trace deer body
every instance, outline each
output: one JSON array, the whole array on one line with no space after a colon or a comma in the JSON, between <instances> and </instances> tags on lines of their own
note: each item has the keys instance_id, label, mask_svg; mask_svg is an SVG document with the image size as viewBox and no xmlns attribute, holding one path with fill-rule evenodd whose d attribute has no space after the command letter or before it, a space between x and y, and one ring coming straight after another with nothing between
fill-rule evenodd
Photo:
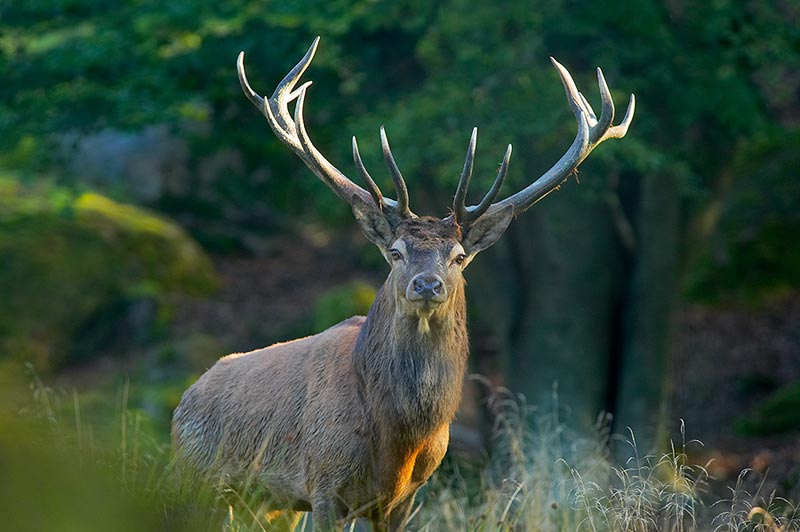
<instances>
[{"instance_id":1,"label":"deer body","mask_svg":"<svg viewBox=\"0 0 800 532\"><path fill-rule=\"evenodd\" d=\"M345 517L367 516L380 523L389 519L404 522L416 492L438 466L448 446L449 426L459 405L468 349L463 281L460 264L451 265L446 260L453 251L459 256L461 247L455 239L457 229L432 218L407 222L426 239L399 231L412 273L404 275L395 268L378 293L367 317L354 317L313 336L222 358L185 393L173 420L173 440L184 461L196 471L242 483L254 481L269 493L268 507L313 511L322 529ZM421 330L418 307L406 308L398 299L405 290L408 276L430 275L431 268L449 294L447 301L426 312L427 329ZM336 502L322 516L320 500ZM446 236L448 226L453 238L434 236L436 229ZM420 249L409 252L415 242Z\"/></svg>"},{"instance_id":2,"label":"deer body","mask_svg":"<svg viewBox=\"0 0 800 532\"><path fill-rule=\"evenodd\" d=\"M269 507L312 510L314 497L323 497L338 501L333 516L339 520L357 509L359 514L370 516L376 510L388 511L413 494L439 464L447 447L450 423L459 400L465 360L439 360L427 365L423 356L416 357L423 384L409 382L398 390L392 382L404 368L396 359L404 355L402 348L384 352L382 367L373 368L368 352L360 365L356 345L370 341L365 317L354 317L318 335L247 353L224 357L187 392L176 414L175 442L197 470L225 475L242 482L253 476L269 494ZM395 409L397 395L416 400L404 411ZM376 405L366 400L388 392ZM261 392L256 398L251 395L255 388ZM443 391L439 379L449 384ZM218 390L230 390L230 394L220 395ZM196 421L183 423L189 415Z\"/></svg>"},{"instance_id":3,"label":"deer body","mask_svg":"<svg viewBox=\"0 0 800 532\"><path fill-rule=\"evenodd\" d=\"M381 127L381 145L397 191L397 200L385 198L364 167L353 137L353 161L368 190L355 185L316 150L304 128L303 105L309 82L294 88L314 56L318 39L267 100L249 88L240 54L238 70L244 93L263 114L278 137L307 164L310 169L343 200L349 203L365 236L377 246L392 269L365 318L353 317L316 335L241 354L225 356L185 392L172 420L173 444L182 463L201 475L258 487L268 510L311 510L314 530L335 530L344 520L362 516L372 519L373 529L403 530L416 493L441 462L449 441L449 426L459 405L468 349L463 271L476 254L495 243L514 217L560 185L597 144L606 139L624 137L633 114L633 96L622 124L612 127L614 106L601 72L597 69L603 105L599 119L576 88L568 72L555 61L579 126L572 146L552 169L523 190L499 202L493 202L505 177L511 151L509 146L492 187L478 205L468 207L464 204L472 172L477 130L473 131L450 217L419 217L410 211L407 190ZM293 119L287 104L297 100Z\"/></svg>"}]
</instances>

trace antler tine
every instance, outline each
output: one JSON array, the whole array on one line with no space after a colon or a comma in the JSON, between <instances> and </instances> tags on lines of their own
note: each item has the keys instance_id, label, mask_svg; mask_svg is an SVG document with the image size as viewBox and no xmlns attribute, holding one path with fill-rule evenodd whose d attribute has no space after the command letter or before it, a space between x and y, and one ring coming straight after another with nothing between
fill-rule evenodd
<instances>
[{"instance_id":1,"label":"antler tine","mask_svg":"<svg viewBox=\"0 0 800 532\"><path fill-rule=\"evenodd\" d=\"M570 175L597 145L610 138L622 138L627 132L635 111L635 99L632 94L623 122L616 126L612 126L615 111L610 91L601 70L597 69L598 84L602 102L600 118L597 118L589 103L579 91L567 69L551 57L551 62L559 73L569 104L578 123L578 131L571 145L564 155L544 174L524 189L497 203L487 206L486 210L503 208L512 204L515 214L523 212L556 188ZM479 209L468 210L471 217Z\"/></svg>"},{"instance_id":2,"label":"antler tine","mask_svg":"<svg viewBox=\"0 0 800 532\"><path fill-rule=\"evenodd\" d=\"M300 95L311 83L310 81L305 83L295 90L295 86L299 80L311 63L316 52L320 37L317 36L303 57L278 84L271 97L269 103L277 108L272 111L277 110L276 117L281 127L289 132L294 132L294 127L288 109L288 104Z\"/></svg>"},{"instance_id":3,"label":"antler tine","mask_svg":"<svg viewBox=\"0 0 800 532\"><path fill-rule=\"evenodd\" d=\"M578 89L572 77L566 68L552 57L550 57L551 62L558 72L567 96L570 107L577 118L582 115L588 115L589 113L583 106L584 99Z\"/></svg>"},{"instance_id":4,"label":"antler tine","mask_svg":"<svg viewBox=\"0 0 800 532\"><path fill-rule=\"evenodd\" d=\"M626 112L621 123L608 129L602 140L610 138L622 138L626 135L633 118L635 111L635 96L631 94Z\"/></svg>"},{"instance_id":5,"label":"antler tine","mask_svg":"<svg viewBox=\"0 0 800 532\"><path fill-rule=\"evenodd\" d=\"M296 133L288 109L288 104L299 96L300 92L313 82L309 81L295 90L295 86L313 60L320 38L316 37L303 57L278 84L270 99L266 101L252 89L247 79L244 67L244 51L240 52L237 63L237 73L244 92L253 105L266 115L269 113L270 124L284 142L294 142L293 137ZM275 128L276 124L279 128Z\"/></svg>"},{"instance_id":6,"label":"antler tine","mask_svg":"<svg viewBox=\"0 0 800 532\"><path fill-rule=\"evenodd\" d=\"M470 222L475 220L485 213L489 208L497 195L505 180L512 152L512 145L509 143L496 177L491 187L484 197L478 205L467 209L467 218Z\"/></svg>"},{"instance_id":7,"label":"antler tine","mask_svg":"<svg viewBox=\"0 0 800 532\"><path fill-rule=\"evenodd\" d=\"M606 132L612 123L615 115L615 108L610 90L605 79L601 68L599 66L596 71L597 73L597 78L601 96L601 114L596 126L598 132ZM599 138L597 139L590 139L591 142L597 142Z\"/></svg>"},{"instance_id":8,"label":"antler tine","mask_svg":"<svg viewBox=\"0 0 800 532\"><path fill-rule=\"evenodd\" d=\"M580 98L583 108L586 113L588 122L590 127L592 127L597 124L597 118L591 105L585 97L580 91L578 94Z\"/></svg>"},{"instance_id":9,"label":"antler tine","mask_svg":"<svg viewBox=\"0 0 800 532\"><path fill-rule=\"evenodd\" d=\"M352 136L352 147L354 162L359 173L362 179L366 185L374 201L379 208L383 208L383 197L379 188L366 169L359 152L356 137Z\"/></svg>"},{"instance_id":10,"label":"antler tine","mask_svg":"<svg viewBox=\"0 0 800 532\"><path fill-rule=\"evenodd\" d=\"M463 169L459 181L454 198L453 207L453 212L457 223L463 223L466 219L466 209L465 202L466 196L473 171L475 153L476 147L477 134L478 128L474 127L469 141L467 153Z\"/></svg>"},{"instance_id":11,"label":"antler tine","mask_svg":"<svg viewBox=\"0 0 800 532\"><path fill-rule=\"evenodd\" d=\"M244 65L245 51L240 51L237 60L237 72L241 87L246 96L254 106L263 112L265 100L252 89L246 76Z\"/></svg>"},{"instance_id":12,"label":"antler tine","mask_svg":"<svg viewBox=\"0 0 800 532\"><path fill-rule=\"evenodd\" d=\"M380 126L380 132L381 142L383 154L390 171L397 193L397 204L396 209L402 218L409 218L413 217L409 207L409 198L406 184L392 154L385 131L384 126Z\"/></svg>"}]
</instances>

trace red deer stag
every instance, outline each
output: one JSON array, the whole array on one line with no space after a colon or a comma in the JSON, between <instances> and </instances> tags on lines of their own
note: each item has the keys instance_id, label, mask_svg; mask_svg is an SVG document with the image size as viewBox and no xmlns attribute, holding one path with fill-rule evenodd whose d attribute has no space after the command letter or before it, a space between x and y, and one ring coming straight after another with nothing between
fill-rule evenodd
<instances>
[{"instance_id":1,"label":"red deer stag","mask_svg":"<svg viewBox=\"0 0 800 532\"><path fill-rule=\"evenodd\" d=\"M285 523L295 523L300 511L311 511L314 529L327 531L359 516L370 518L374 530L403 530L417 491L439 465L448 446L449 426L459 404L468 351L463 271L477 253L493 245L514 218L560 185L601 141L624 137L633 117L635 101L632 95L622 124L613 126L614 104L600 68L596 70L603 105L598 119L564 67L550 59L559 73L579 129L571 146L553 167L527 187L502 201L493 202L505 178L511 152L509 145L490 190L476 206L464 205L472 172L477 130L473 130L450 216L441 219L413 214L406 186L381 127L382 149L396 188L397 200L385 198L362 164L355 137L352 141L354 162L366 190L343 175L312 144L303 121L303 108L310 81L296 85L313 59L319 37L267 100L253 91L245 75L243 51L238 58L238 78L248 99L263 113L276 135L342 200L348 203L367 238L378 247L392 269L365 318L356 316L313 336L222 358L185 392L173 418L173 441L179 458L193 470L232 481L247 479L261 488L269 515L280 514ZM293 118L287 106L296 99Z\"/></svg>"}]
</instances>

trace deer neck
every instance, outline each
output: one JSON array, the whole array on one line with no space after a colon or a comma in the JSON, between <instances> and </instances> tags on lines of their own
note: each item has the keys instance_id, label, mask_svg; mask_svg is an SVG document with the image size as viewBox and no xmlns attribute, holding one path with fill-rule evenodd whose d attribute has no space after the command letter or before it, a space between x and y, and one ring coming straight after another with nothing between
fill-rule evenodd
<instances>
[{"instance_id":1,"label":"deer neck","mask_svg":"<svg viewBox=\"0 0 800 532\"><path fill-rule=\"evenodd\" d=\"M452 420L459 404L468 350L465 300L462 286L442 305L450 305L440 309L429 318L426 329L421 328L417 317L407 315L401 311L393 294L391 277L380 290L363 326L354 350L354 363L366 407L373 424L380 425L380 432L398 441L408 439L416 441L426 438L434 431Z\"/></svg>"}]
</instances>

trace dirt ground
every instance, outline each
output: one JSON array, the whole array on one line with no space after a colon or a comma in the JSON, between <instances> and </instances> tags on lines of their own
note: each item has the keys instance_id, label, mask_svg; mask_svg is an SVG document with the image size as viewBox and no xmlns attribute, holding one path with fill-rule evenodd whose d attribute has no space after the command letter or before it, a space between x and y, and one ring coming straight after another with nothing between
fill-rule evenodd
<instances>
[{"instance_id":1,"label":"dirt ground","mask_svg":"<svg viewBox=\"0 0 800 532\"><path fill-rule=\"evenodd\" d=\"M721 481L734 482L742 469L751 469L754 482L766 479L764 490L775 488L780 492L800 496L800 436L798 432L777 436L763 437L745 436L735 430L736 421L750 412L770 393L791 382L800 380L800 295L796 294L757 308L712 308L690 307L680 310L676 317L675 344L672 375L672 419L676 422L675 435L679 419L685 420L687 436L702 441L705 447L696 450L695 459L701 462L713 458L708 468L711 474Z\"/></svg>"},{"instance_id":2,"label":"dirt ground","mask_svg":"<svg viewBox=\"0 0 800 532\"><path fill-rule=\"evenodd\" d=\"M201 331L232 352L251 350L274 342L293 338L291 331L296 324L308 319L313 311L316 300L323 293L347 281L361 280L378 287L386 274L356 267L358 248L348 242L315 245L308 240L285 239L274 245L272 252L260 257L224 257L215 259L215 266L221 281L220 290L208 299L186 300L179 306L176 322L178 333L192 334Z\"/></svg>"}]
</instances>

